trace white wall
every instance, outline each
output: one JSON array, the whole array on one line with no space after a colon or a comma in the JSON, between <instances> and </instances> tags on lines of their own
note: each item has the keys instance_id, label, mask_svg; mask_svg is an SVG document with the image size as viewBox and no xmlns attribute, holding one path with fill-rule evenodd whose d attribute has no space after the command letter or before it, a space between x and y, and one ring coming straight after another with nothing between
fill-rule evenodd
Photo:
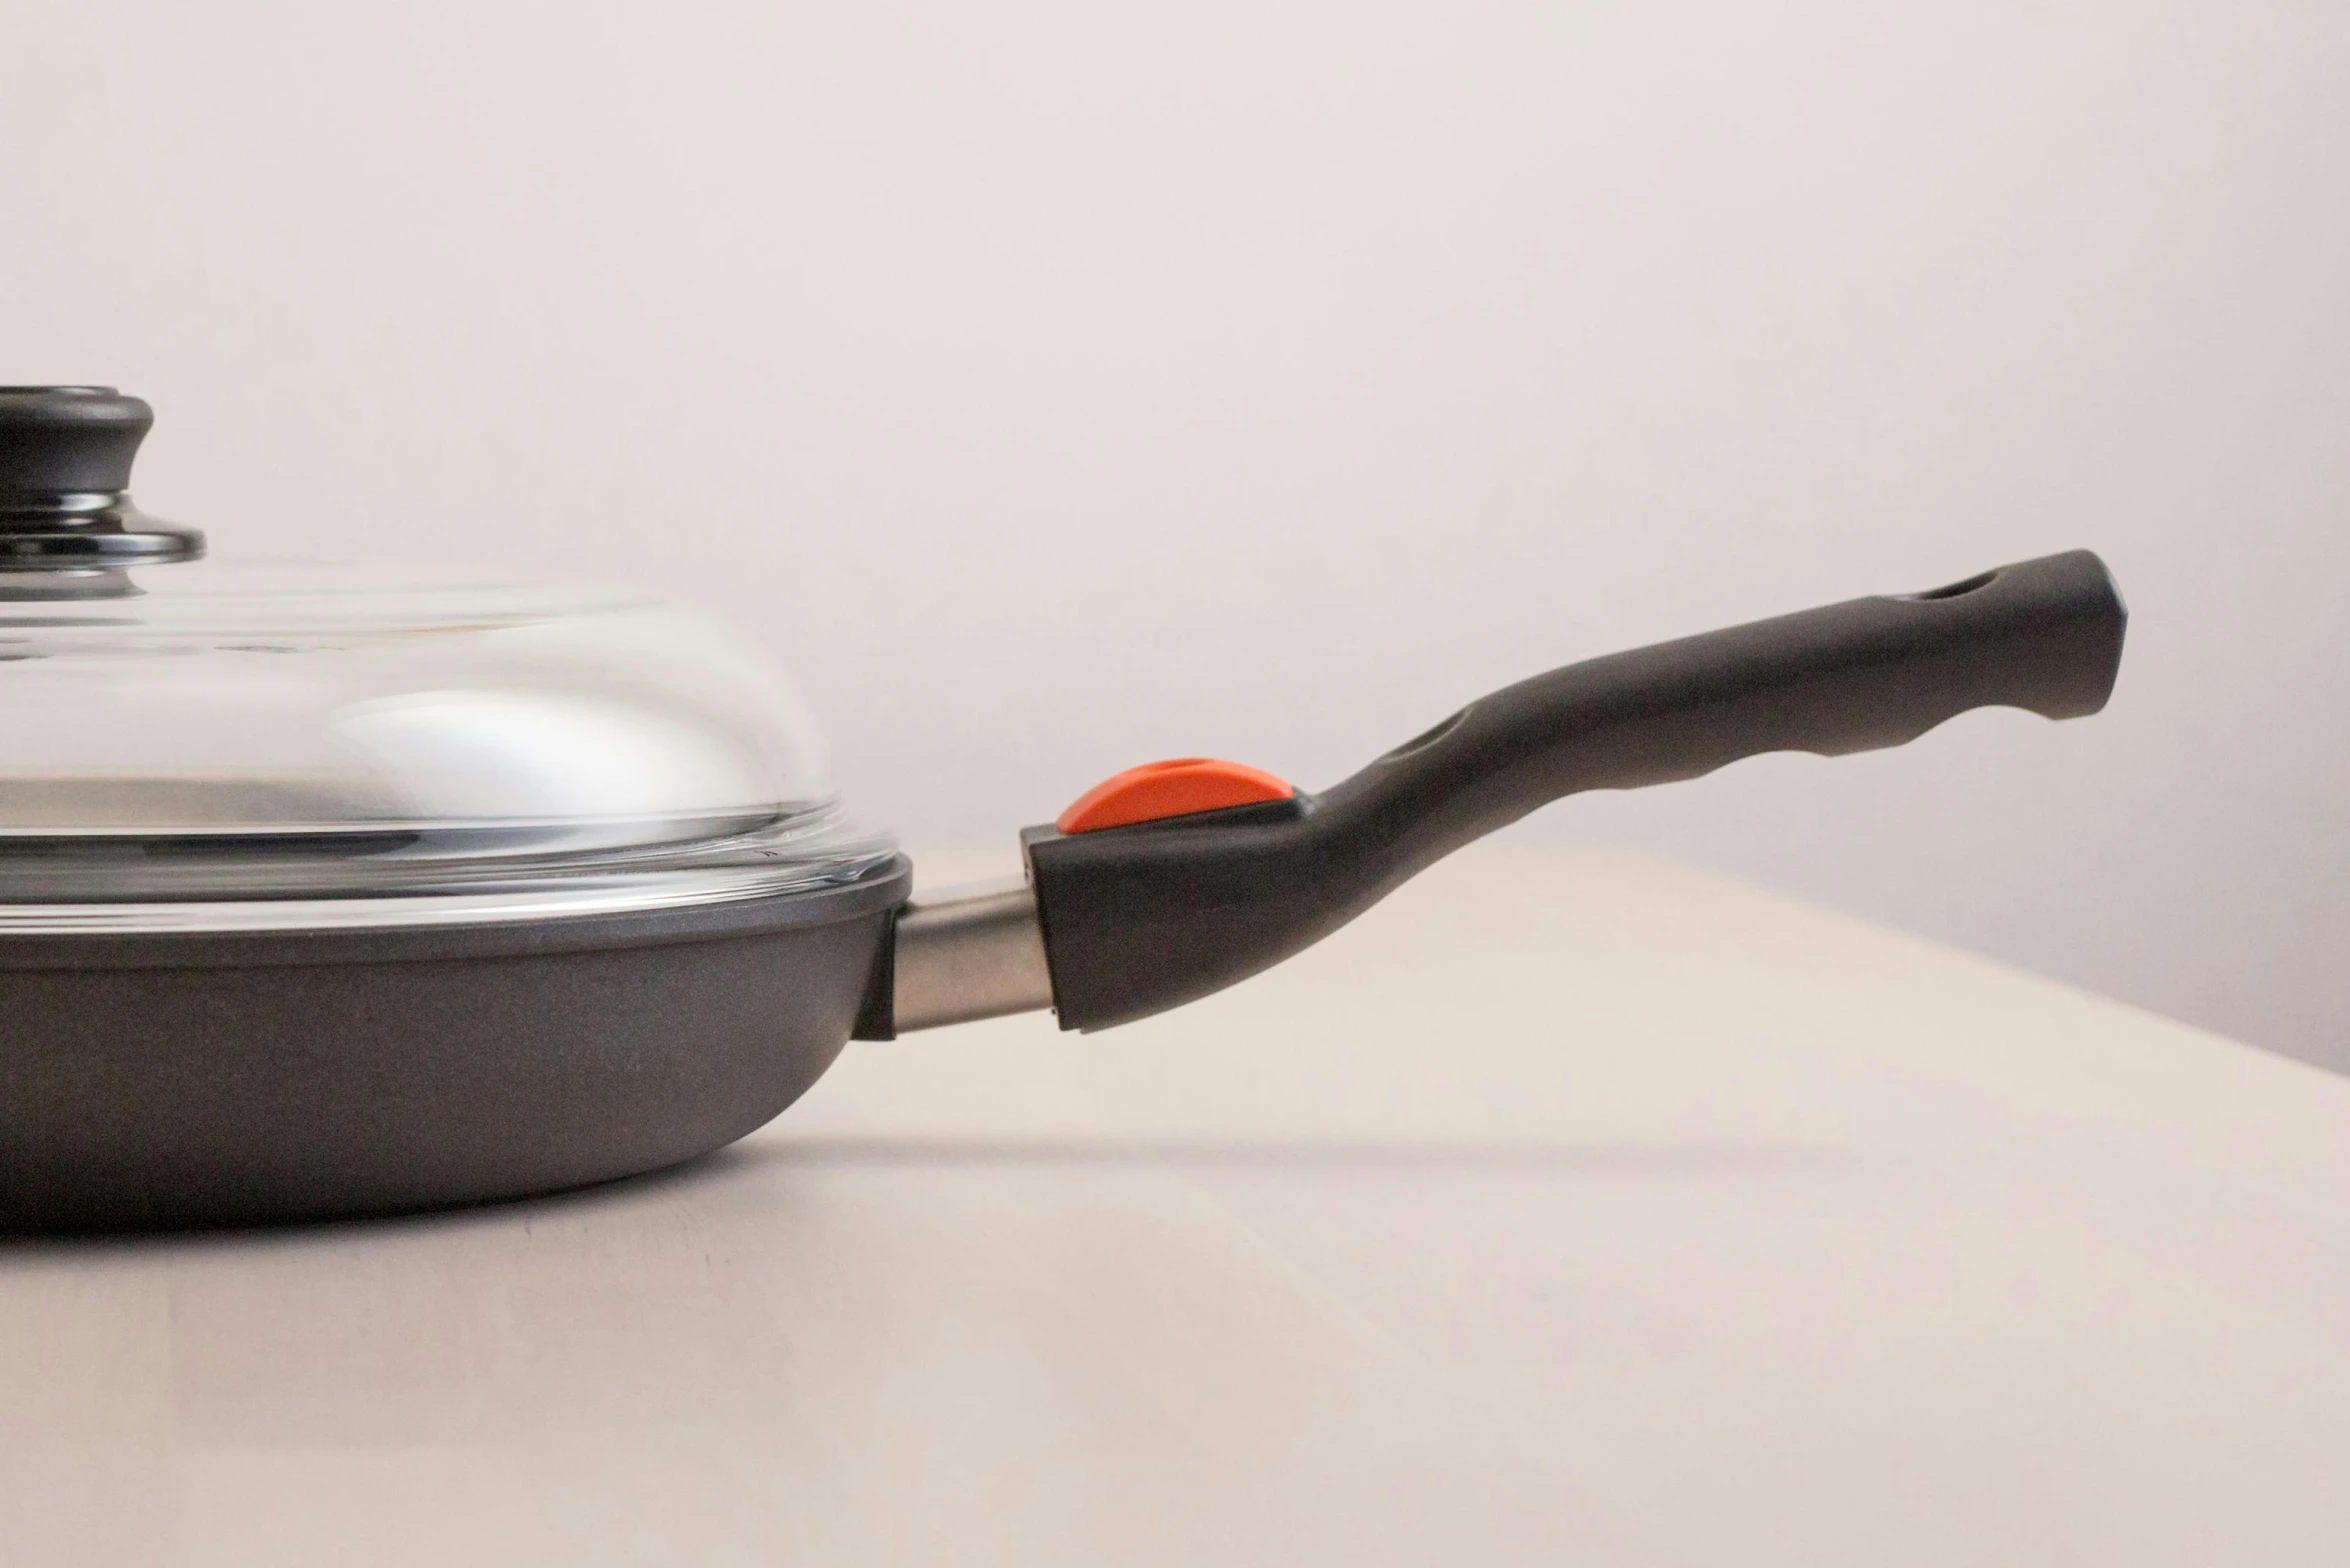
<instances>
[{"instance_id":1,"label":"white wall","mask_svg":"<svg viewBox=\"0 0 2350 1568\"><path fill-rule=\"evenodd\" d=\"M232 552L452 555L574 575L625 576L706 601L760 630L825 711L854 797L914 838L975 840L1048 815L1102 773L1160 754L1220 752L1319 786L1488 686L1588 653L2085 543L2107 553L2136 612L2122 686L2107 717L2059 727L2007 711L1968 716L1907 751L1838 762L1772 757L1675 790L1554 806L1521 831L1629 840L1732 868L2262 1042L2350 1068L2350 614L2350 21L2340 6L2290 3L1427 4L545 5L10 4L0 8L0 381L111 380L161 408L139 494Z\"/></svg>"}]
</instances>

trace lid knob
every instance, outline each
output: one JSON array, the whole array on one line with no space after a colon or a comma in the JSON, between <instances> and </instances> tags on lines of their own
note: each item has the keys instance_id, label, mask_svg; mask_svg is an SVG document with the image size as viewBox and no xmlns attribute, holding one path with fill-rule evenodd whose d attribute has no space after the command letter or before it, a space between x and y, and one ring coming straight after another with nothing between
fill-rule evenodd
<instances>
[{"instance_id":1,"label":"lid knob","mask_svg":"<svg viewBox=\"0 0 2350 1568\"><path fill-rule=\"evenodd\" d=\"M202 533L146 516L135 509L127 493L133 460L154 419L148 403L103 386L0 387L0 575L32 572L111 573L123 567L191 559L204 553Z\"/></svg>"},{"instance_id":2,"label":"lid knob","mask_svg":"<svg viewBox=\"0 0 2350 1568\"><path fill-rule=\"evenodd\" d=\"M142 399L121 395L112 387L72 386L68 387L0 387L0 496L117 493L127 490L134 456L153 423L153 411Z\"/></svg>"}]
</instances>

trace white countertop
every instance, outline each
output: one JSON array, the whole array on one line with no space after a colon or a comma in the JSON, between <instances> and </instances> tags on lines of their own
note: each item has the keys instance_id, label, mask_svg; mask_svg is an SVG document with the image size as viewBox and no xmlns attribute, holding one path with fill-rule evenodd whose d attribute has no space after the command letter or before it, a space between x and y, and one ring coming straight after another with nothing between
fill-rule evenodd
<instances>
[{"instance_id":1,"label":"white countertop","mask_svg":"<svg viewBox=\"0 0 2350 1568\"><path fill-rule=\"evenodd\" d=\"M731 1152L665 1177L465 1215L239 1235L0 1244L0 1562L31 1564L1346 1564L2345 1564L2350 1545L2350 1081L1745 886L1628 854L1506 845L1461 856L1290 966L1182 1013L1092 1038L1029 1017L858 1047L797 1108Z\"/></svg>"}]
</instances>

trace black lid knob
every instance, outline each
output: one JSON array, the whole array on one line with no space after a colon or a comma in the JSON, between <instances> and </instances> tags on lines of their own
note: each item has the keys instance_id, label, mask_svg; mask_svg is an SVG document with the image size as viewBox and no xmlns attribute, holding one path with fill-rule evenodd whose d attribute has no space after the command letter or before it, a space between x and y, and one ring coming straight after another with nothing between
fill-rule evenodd
<instances>
[{"instance_id":1,"label":"black lid knob","mask_svg":"<svg viewBox=\"0 0 2350 1568\"><path fill-rule=\"evenodd\" d=\"M192 559L204 554L202 533L138 513L127 493L134 458L154 419L149 404L107 386L0 387L0 574L59 573L115 579L123 567ZM0 597L22 597L26 591L19 582Z\"/></svg>"},{"instance_id":2,"label":"black lid knob","mask_svg":"<svg viewBox=\"0 0 2350 1568\"><path fill-rule=\"evenodd\" d=\"M118 494L128 488L134 458L154 419L150 406L139 398L121 395L112 387L73 386L65 387L0 387L0 495Z\"/></svg>"}]
</instances>

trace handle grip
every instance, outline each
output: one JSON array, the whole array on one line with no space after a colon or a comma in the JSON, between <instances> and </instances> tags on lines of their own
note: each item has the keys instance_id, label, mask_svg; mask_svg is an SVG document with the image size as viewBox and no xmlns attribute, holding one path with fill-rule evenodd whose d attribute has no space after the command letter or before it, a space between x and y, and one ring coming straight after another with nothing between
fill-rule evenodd
<instances>
[{"instance_id":1,"label":"handle grip","mask_svg":"<svg viewBox=\"0 0 2350 1568\"><path fill-rule=\"evenodd\" d=\"M1745 756L1790 749L1832 755L1902 745L1964 710L2009 705L2061 720L2103 707L2117 674L2127 614L2109 573L2094 553L2079 551L1997 569L1926 594L1867 598L1588 661L1524 681L1479 700L1319 796L1069 836L1041 827L1023 835L1062 1027L1091 1030L1149 1015L1230 985L1319 940L1433 861L1559 797L1586 790L1632 788L1696 777Z\"/></svg>"},{"instance_id":2,"label":"handle grip","mask_svg":"<svg viewBox=\"0 0 2350 1568\"><path fill-rule=\"evenodd\" d=\"M1325 794L1324 809L1369 813L1403 829L1396 846L1413 851L1413 870L1558 798L1585 790L1637 788L1696 777L1748 756L1783 750L1835 755L1902 745L1963 711L2009 705L2057 719L2093 714L2105 704L2118 668L2126 612L2101 560L2083 551L2004 567L1926 594L1865 598L1592 660L1520 682L1473 704Z\"/></svg>"}]
</instances>

